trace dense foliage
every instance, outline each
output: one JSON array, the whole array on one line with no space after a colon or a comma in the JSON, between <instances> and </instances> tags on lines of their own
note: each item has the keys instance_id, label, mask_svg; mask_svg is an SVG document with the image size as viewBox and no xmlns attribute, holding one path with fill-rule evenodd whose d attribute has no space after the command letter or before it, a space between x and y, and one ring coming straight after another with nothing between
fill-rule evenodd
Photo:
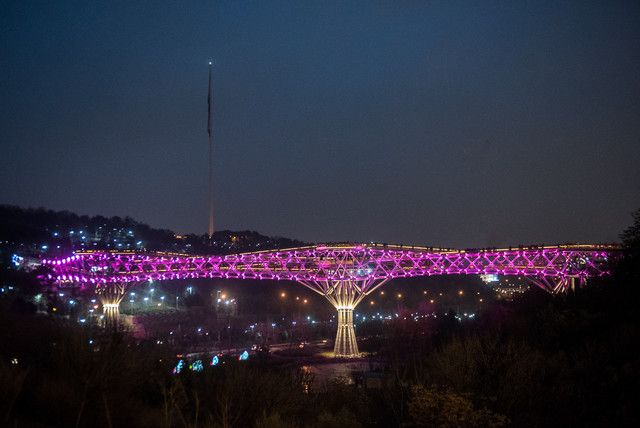
<instances>
[{"instance_id":1,"label":"dense foliage","mask_svg":"<svg viewBox=\"0 0 640 428\"><path fill-rule=\"evenodd\" d=\"M433 336L417 340L409 329L387 325L381 348L394 350L384 353L385 377L379 389L358 387L338 381L324 385L312 382L311 393L305 393L304 383L293 369L270 366L268 361L228 362L220 367L205 366L203 372L184 371L178 375L171 375L176 356L164 348L137 345L118 336L102 336L97 332L62 324L59 318L35 315L8 300L0 302L0 416L2 423L23 426L160 427L273 426L444 426L627 426L637 419L640 377L640 359L635 351L640 331L631 299L637 298L637 292L619 278L594 284L589 289L563 298L532 293L514 304L492 306L475 323L449 330L444 322ZM404 340L415 343L418 348L395 346Z\"/></svg>"}]
</instances>

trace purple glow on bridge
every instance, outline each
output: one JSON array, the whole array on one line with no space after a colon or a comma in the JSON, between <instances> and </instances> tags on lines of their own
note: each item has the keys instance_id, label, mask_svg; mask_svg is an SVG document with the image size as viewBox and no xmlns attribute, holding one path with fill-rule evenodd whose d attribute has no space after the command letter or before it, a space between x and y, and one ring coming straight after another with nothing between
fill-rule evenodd
<instances>
[{"instance_id":1,"label":"purple glow on bridge","mask_svg":"<svg viewBox=\"0 0 640 428\"><path fill-rule=\"evenodd\" d=\"M367 295L393 278L403 277L462 274L493 274L526 276L534 283L548 291L556 293L566 291L575 285L576 279L581 287L587 278L608 274L609 259L618 248L611 246L585 245L572 245L549 247L532 247L503 250L457 250L362 244L343 244L339 245L324 245L223 256L192 256L180 254L129 252L85 252L64 259L44 261L54 272L49 276L61 285L92 285L101 297L109 323L114 324L118 316L118 306L127 288L141 282L196 278L224 278L286 280L296 281L326 298L338 310L338 328L334 351L336 356L352 356L359 354L353 326L353 310Z\"/></svg>"},{"instance_id":2,"label":"purple glow on bridge","mask_svg":"<svg viewBox=\"0 0 640 428\"><path fill-rule=\"evenodd\" d=\"M62 259L44 261L53 271L52 279L66 283L78 283L97 284L200 278L228 278L309 281L356 281L386 279L402 277L461 274L486 274L519 275L534 277L583 278L608 274L608 259L616 248L611 246L582 245L547 247L533 247L513 249L465 251L377 245L367 245L325 245L224 256L196 256L162 253L120 252L93 252L81 253Z\"/></svg>"}]
</instances>

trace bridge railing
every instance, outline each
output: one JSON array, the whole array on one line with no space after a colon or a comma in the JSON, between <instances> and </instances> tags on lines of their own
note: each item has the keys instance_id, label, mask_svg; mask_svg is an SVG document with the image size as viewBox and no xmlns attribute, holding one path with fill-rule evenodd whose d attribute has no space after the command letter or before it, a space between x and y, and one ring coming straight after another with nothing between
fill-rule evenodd
<instances>
[{"instance_id":1,"label":"bridge railing","mask_svg":"<svg viewBox=\"0 0 640 428\"><path fill-rule=\"evenodd\" d=\"M583 245L535 246L496 250L492 249L470 250L431 249L427 247L407 247L382 244L340 244L303 247L277 251L265 251L226 256L193 256L171 253L146 253L138 251L78 253L67 258L44 261L51 269L51 278L65 284L99 283L196 278L231 278L285 280L333 280L337 281L392 278L397 277L463 274L488 274L577 277L600 276L609 272L610 259L619 248L606 245Z\"/></svg>"}]
</instances>

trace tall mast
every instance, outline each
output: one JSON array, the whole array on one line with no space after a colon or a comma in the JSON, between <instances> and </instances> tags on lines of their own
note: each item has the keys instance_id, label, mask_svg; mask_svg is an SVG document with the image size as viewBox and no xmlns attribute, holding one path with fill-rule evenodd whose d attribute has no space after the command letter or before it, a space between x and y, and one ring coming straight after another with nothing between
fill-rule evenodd
<instances>
[{"instance_id":1,"label":"tall mast","mask_svg":"<svg viewBox=\"0 0 640 428\"><path fill-rule=\"evenodd\" d=\"M212 64L213 63L209 62L209 80L208 103L208 125L209 147L209 240L210 242L214 231L213 206L213 170L212 172L213 164L212 137L212 123L211 100L211 90L212 70Z\"/></svg>"}]
</instances>

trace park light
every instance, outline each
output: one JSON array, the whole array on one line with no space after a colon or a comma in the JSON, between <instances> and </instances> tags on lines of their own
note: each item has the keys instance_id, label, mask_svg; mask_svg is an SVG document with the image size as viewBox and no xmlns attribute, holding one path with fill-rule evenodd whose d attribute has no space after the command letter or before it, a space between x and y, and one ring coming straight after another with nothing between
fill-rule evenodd
<instances>
[{"instance_id":1,"label":"park light","mask_svg":"<svg viewBox=\"0 0 640 428\"><path fill-rule=\"evenodd\" d=\"M283 291L283 293L281 293L281 297L284 298L286 297L286 295Z\"/></svg>"}]
</instances>

